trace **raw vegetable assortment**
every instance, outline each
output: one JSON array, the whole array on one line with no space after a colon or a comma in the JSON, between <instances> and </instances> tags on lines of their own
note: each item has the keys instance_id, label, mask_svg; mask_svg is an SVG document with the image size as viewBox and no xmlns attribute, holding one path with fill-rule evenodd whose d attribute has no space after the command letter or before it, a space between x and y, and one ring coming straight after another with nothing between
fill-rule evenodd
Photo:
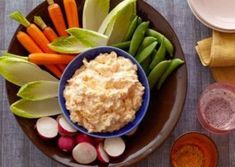
<instances>
[{"instance_id":1,"label":"raw vegetable assortment","mask_svg":"<svg viewBox=\"0 0 235 167\"><path fill-rule=\"evenodd\" d=\"M5 79L14 84L21 87L17 94L21 99L12 104L10 108L13 113L18 116L28 118L38 118L36 126L39 136L46 140L57 139L58 147L65 152L71 152L75 161L82 164L89 164L97 159L103 163L108 163L111 157L119 157L124 151L126 146L123 138L99 139L92 138L83 134L79 134L60 114L56 119L48 116L54 116L61 113L57 98L58 81L66 66L74 57L74 55L94 47L107 45L111 45L127 51L141 64L146 73L151 89L155 86L160 89L164 82L171 73L184 62L177 58L173 58L174 48L170 41L162 34L150 28L150 21L144 21L136 15L136 0L124 0L109 12L110 8L110 0L86 0L83 9L82 23L83 29L79 23L78 7L75 0L63 0L63 5L65 12L65 17L60 6L52 0L47 0L49 16L56 30L54 30L46 24L40 16L34 16L34 23L30 23L19 10L10 14L10 18L18 22L26 28L26 32L21 31L17 32L16 37L19 42L29 53L28 57L21 56L5 52L0 58L0 73ZM43 65L50 73L43 70L37 65ZM135 133L136 129L128 135L131 136ZM60 138L56 138L59 134Z\"/></svg>"}]
</instances>

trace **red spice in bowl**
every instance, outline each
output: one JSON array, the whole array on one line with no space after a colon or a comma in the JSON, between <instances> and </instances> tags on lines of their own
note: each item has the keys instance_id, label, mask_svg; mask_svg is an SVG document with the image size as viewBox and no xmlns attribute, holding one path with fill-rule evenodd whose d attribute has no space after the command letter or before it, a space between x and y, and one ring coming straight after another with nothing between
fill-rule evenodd
<instances>
[{"instance_id":1,"label":"red spice in bowl","mask_svg":"<svg viewBox=\"0 0 235 167\"><path fill-rule=\"evenodd\" d=\"M223 83L216 83L209 85L202 94L198 104L198 111L197 113L198 119L202 126L209 131L215 133L227 133L235 128L235 86Z\"/></svg>"},{"instance_id":2,"label":"red spice in bowl","mask_svg":"<svg viewBox=\"0 0 235 167\"><path fill-rule=\"evenodd\" d=\"M197 132L191 132L183 135L177 139L173 145L171 150L171 154L170 159L171 157L171 163L173 167L215 167L217 166L218 154L217 148L215 144L208 136L201 134Z\"/></svg>"}]
</instances>

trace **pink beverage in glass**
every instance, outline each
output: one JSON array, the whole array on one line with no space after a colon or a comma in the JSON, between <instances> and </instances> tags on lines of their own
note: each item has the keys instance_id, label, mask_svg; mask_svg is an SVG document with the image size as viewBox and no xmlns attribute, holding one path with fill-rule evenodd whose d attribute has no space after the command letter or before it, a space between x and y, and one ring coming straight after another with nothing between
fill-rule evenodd
<instances>
[{"instance_id":1,"label":"pink beverage in glass","mask_svg":"<svg viewBox=\"0 0 235 167\"><path fill-rule=\"evenodd\" d=\"M197 115L199 121L204 128L211 132L216 133L222 134L227 133L234 129L235 129L235 85L233 85L222 83L215 83L210 85L209 85L202 94L198 104L198 108Z\"/></svg>"}]
</instances>

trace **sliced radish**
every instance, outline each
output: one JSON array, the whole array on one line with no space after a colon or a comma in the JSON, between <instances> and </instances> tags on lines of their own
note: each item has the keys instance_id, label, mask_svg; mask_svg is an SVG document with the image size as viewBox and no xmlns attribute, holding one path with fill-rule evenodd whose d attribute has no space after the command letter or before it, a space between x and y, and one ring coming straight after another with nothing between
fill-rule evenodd
<instances>
[{"instance_id":1,"label":"sliced radish","mask_svg":"<svg viewBox=\"0 0 235 167\"><path fill-rule=\"evenodd\" d=\"M59 119L64 116L61 114L56 117L56 121L59 122Z\"/></svg>"},{"instance_id":2,"label":"sliced radish","mask_svg":"<svg viewBox=\"0 0 235 167\"><path fill-rule=\"evenodd\" d=\"M104 140L104 149L108 155L110 155L112 157L117 157L121 155L125 150L125 143L122 138L118 137L116 138L109 138Z\"/></svg>"},{"instance_id":3,"label":"sliced radish","mask_svg":"<svg viewBox=\"0 0 235 167\"><path fill-rule=\"evenodd\" d=\"M125 135L128 136L133 136L136 132L138 129L138 127L135 128Z\"/></svg>"},{"instance_id":4,"label":"sliced radish","mask_svg":"<svg viewBox=\"0 0 235 167\"><path fill-rule=\"evenodd\" d=\"M86 142L82 142L84 143L81 143L75 146L75 147L72 152L72 155L75 161L77 161L79 163L84 164L88 164L96 160L97 156L97 154L96 150L94 146Z\"/></svg>"},{"instance_id":5,"label":"sliced radish","mask_svg":"<svg viewBox=\"0 0 235 167\"><path fill-rule=\"evenodd\" d=\"M59 127L59 133L63 136L70 136L76 133L78 131L70 125L67 121L64 116L60 116L62 117L58 117L58 125L59 123L58 129Z\"/></svg>"},{"instance_id":6,"label":"sliced radish","mask_svg":"<svg viewBox=\"0 0 235 167\"><path fill-rule=\"evenodd\" d=\"M66 152L71 152L73 149L75 145L75 139L73 137L69 136L62 136L58 139L58 143L57 143L59 148L63 151Z\"/></svg>"},{"instance_id":7,"label":"sliced radish","mask_svg":"<svg viewBox=\"0 0 235 167\"><path fill-rule=\"evenodd\" d=\"M98 156L97 157L100 162L105 163L109 163L109 157L105 151L104 150L103 143L100 143L97 147L97 154Z\"/></svg>"},{"instance_id":8,"label":"sliced radish","mask_svg":"<svg viewBox=\"0 0 235 167\"><path fill-rule=\"evenodd\" d=\"M86 142L91 144L94 145L95 143L94 139L91 137L87 135L83 134L78 134L75 136L75 140L76 144L83 143L81 142Z\"/></svg>"},{"instance_id":9,"label":"sliced radish","mask_svg":"<svg viewBox=\"0 0 235 167\"><path fill-rule=\"evenodd\" d=\"M55 138L58 134L58 124L56 120L50 117L43 117L39 119L38 119L36 123L36 128L41 138L42 137L44 139L51 139Z\"/></svg>"}]
</instances>

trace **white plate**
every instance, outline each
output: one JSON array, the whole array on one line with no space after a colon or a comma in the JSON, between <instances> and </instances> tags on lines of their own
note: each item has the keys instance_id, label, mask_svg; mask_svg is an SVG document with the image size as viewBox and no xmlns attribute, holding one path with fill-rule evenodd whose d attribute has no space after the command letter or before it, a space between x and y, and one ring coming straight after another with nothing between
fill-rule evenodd
<instances>
[{"instance_id":1,"label":"white plate","mask_svg":"<svg viewBox=\"0 0 235 167\"><path fill-rule=\"evenodd\" d=\"M188 3L191 9L194 14L202 23L211 28L219 31L233 33L231 32L235 32L235 0L188 0Z\"/></svg>"}]
</instances>

